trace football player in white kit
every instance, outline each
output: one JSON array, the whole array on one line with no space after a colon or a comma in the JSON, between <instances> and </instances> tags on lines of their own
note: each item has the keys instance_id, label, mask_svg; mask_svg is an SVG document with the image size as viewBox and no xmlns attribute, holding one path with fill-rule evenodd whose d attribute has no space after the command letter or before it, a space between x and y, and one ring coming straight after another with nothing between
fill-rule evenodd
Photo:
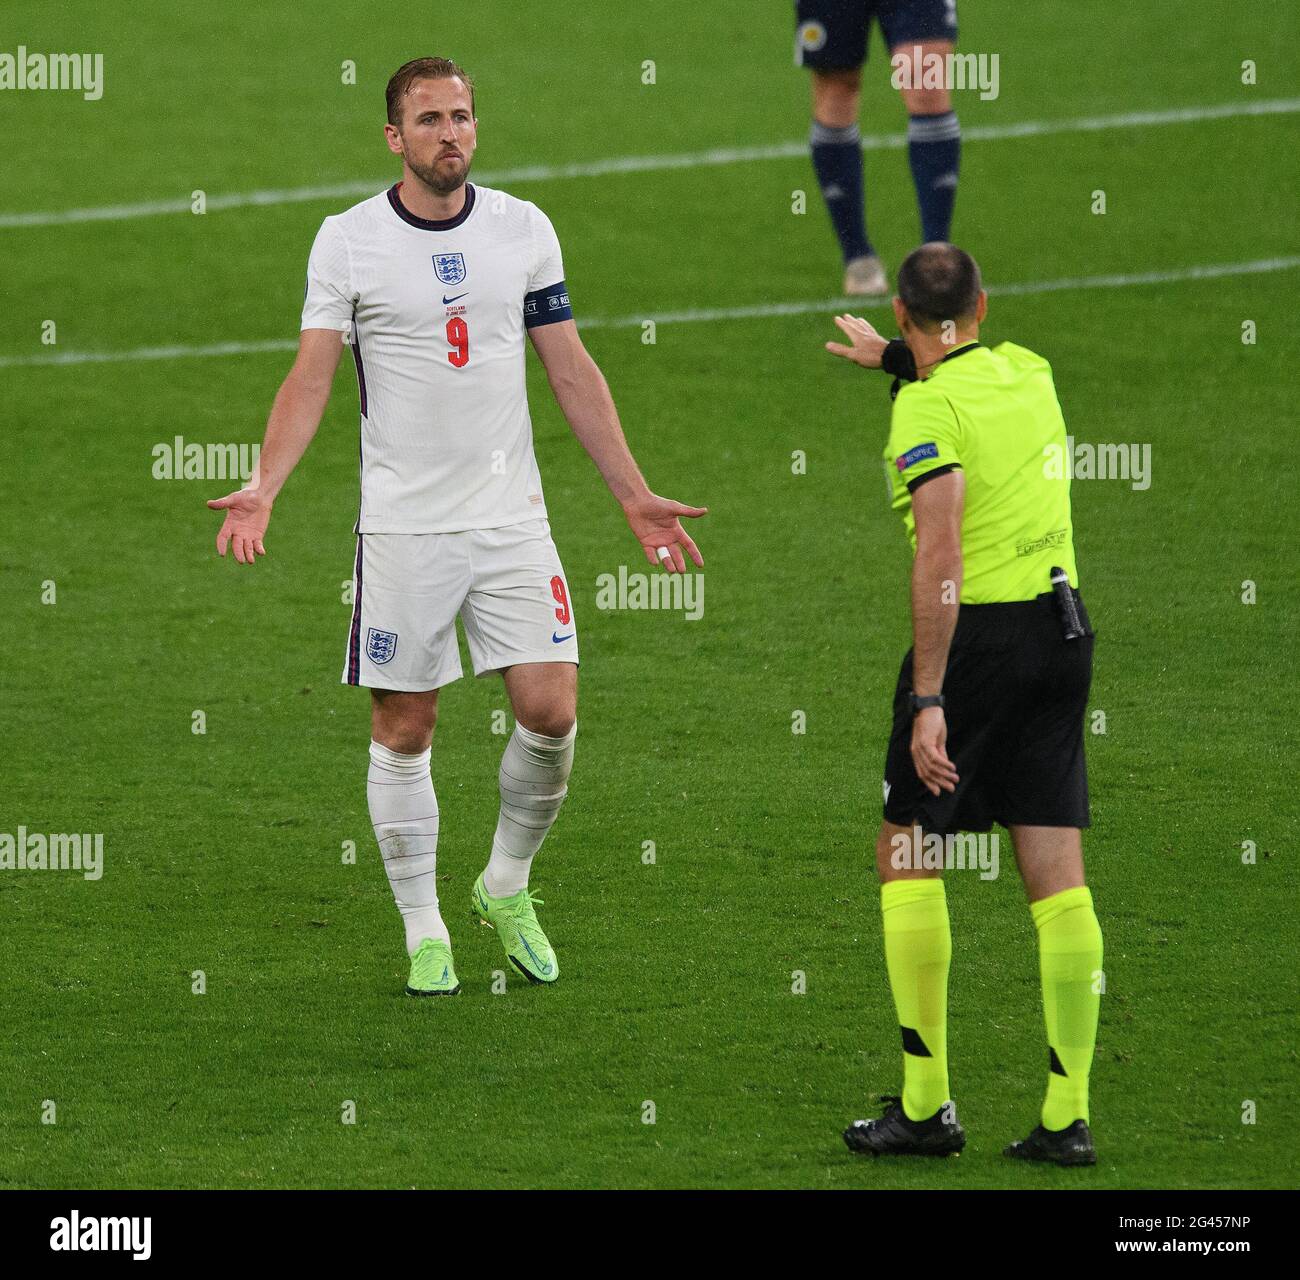
<instances>
[{"instance_id":1,"label":"football player in white kit","mask_svg":"<svg viewBox=\"0 0 1300 1280\"><path fill-rule=\"evenodd\" d=\"M386 140L404 166L399 184L323 222L310 255L299 352L269 417L257 475L248 487L207 504L225 513L216 548L246 565L265 553L264 539L274 500L318 429L345 342L356 362L361 414L361 494L351 616L343 680L373 692L368 797L374 830L406 932L412 996L456 994L460 989L435 884L438 809L429 767L439 688L462 676L454 620L462 621L476 676L501 671L516 722L499 770L500 815L489 859L471 891L472 912L496 931L513 967L533 983L552 983L560 973L556 955L538 921L528 882L530 865L565 798L574 751L578 649L572 596L552 539L534 452L525 388L525 333L542 361L559 407L618 501L648 560L672 573L704 561L679 519L707 513L651 493L628 449L608 387L577 333L564 280L560 248L550 221L534 204L466 181L476 144L475 96L470 78L448 59L424 58L403 65L388 83Z\"/></svg>"}]
</instances>

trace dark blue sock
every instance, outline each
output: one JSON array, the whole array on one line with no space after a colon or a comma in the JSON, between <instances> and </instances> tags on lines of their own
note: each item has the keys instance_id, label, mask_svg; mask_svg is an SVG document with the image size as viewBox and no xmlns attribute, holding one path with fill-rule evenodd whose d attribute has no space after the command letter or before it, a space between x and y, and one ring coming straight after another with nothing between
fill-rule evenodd
<instances>
[{"instance_id":1,"label":"dark blue sock","mask_svg":"<svg viewBox=\"0 0 1300 1280\"><path fill-rule=\"evenodd\" d=\"M958 178L960 154L960 125L954 112L910 116L908 131L910 163L918 198L922 227L922 242L947 241L949 237Z\"/></svg>"},{"instance_id":2,"label":"dark blue sock","mask_svg":"<svg viewBox=\"0 0 1300 1280\"><path fill-rule=\"evenodd\" d=\"M846 261L873 253L867 234L865 222L863 169L860 134L858 124L837 128L813 122L810 140L812 162L823 197Z\"/></svg>"}]
</instances>

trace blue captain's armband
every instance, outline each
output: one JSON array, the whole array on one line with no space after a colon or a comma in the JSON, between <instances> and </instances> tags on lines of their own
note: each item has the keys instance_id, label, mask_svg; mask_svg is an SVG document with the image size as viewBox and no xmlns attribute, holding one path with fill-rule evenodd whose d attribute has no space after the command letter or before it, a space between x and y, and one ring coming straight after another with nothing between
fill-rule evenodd
<instances>
[{"instance_id":1,"label":"blue captain's armband","mask_svg":"<svg viewBox=\"0 0 1300 1280\"><path fill-rule=\"evenodd\" d=\"M526 294L524 302L524 316L525 326L529 329L543 325L573 319L573 314L565 282L561 280L555 284Z\"/></svg>"}]
</instances>

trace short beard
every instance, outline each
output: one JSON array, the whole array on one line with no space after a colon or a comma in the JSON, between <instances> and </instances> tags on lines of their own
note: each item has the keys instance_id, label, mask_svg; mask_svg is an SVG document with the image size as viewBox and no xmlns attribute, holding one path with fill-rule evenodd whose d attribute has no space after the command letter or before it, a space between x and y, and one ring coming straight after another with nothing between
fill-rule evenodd
<instances>
[{"instance_id":1,"label":"short beard","mask_svg":"<svg viewBox=\"0 0 1300 1280\"><path fill-rule=\"evenodd\" d=\"M467 180L471 161L463 161L463 168L457 173L451 176L441 174L436 163L432 167L418 164L407 155L406 163L416 177L438 196L450 195L463 186Z\"/></svg>"}]
</instances>

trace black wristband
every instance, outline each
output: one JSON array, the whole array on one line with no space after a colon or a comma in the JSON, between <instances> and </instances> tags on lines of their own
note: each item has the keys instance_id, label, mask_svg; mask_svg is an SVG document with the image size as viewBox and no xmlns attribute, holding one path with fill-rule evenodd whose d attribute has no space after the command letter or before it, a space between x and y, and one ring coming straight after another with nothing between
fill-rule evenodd
<instances>
[{"instance_id":1,"label":"black wristband","mask_svg":"<svg viewBox=\"0 0 1300 1280\"><path fill-rule=\"evenodd\" d=\"M921 710L932 707L944 708L946 704L943 694L919 696L913 691L910 695L911 712L915 716Z\"/></svg>"},{"instance_id":2,"label":"black wristband","mask_svg":"<svg viewBox=\"0 0 1300 1280\"><path fill-rule=\"evenodd\" d=\"M903 381L916 381L918 376L915 361L910 349L904 341L896 338L889 341L882 352L881 367L883 371Z\"/></svg>"}]
</instances>

